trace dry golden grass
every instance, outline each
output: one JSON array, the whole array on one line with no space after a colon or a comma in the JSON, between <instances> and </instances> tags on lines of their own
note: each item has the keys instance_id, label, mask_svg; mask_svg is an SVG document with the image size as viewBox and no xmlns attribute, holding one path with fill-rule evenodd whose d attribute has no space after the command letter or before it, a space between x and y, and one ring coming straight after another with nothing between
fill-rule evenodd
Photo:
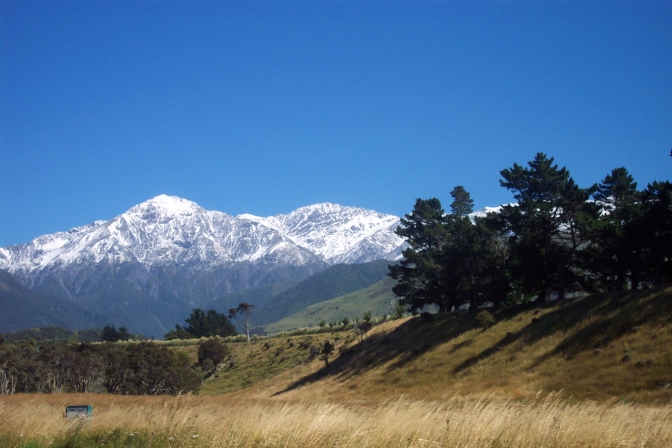
<instances>
[{"instance_id":1,"label":"dry golden grass","mask_svg":"<svg viewBox=\"0 0 672 448\"><path fill-rule=\"evenodd\" d=\"M66 446L119 446L250 447L290 446L295 447L384 447L457 446L480 447L672 447L672 406L631 405L589 402L570 404L554 394L528 402L515 402L492 397L453 397L447 400L423 401L400 398L368 403L294 402L275 400L240 400L224 397L129 397L102 395L20 395L0 397L0 441L9 446ZM91 403L95 414L88 424L62 418L65 405Z\"/></svg>"},{"instance_id":2,"label":"dry golden grass","mask_svg":"<svg viewBox=\"0 0 672 448\"><path fill-rule=\"evenodd\" d=\"M432 323L422 323L417 317L386 323L374 328L361 343L352 334L338 333L338 353L327 368L319 361L306 362L307 352L299 348L306 335L247 344L231 344L237 365L208 380L198 397L134 397L103 395L17 395L0 397L0 446L86 447L105 446L264 447L268 446L335 447L410 447L433 446L501 447L672 447L672 287L651 290L597 295L583 299L496 312L497 321L487 332L473 326L475 312L460 316L438 316ZM66 404L93 404L95 417L89 422L67 421L61 418ZM317 346L327 338L335 341L335 333L309 337ZM554 393L543 398L538 390L563 390L563 399ZM195 346L175 348L195 355ZM637 360L656 360L637 367ZM627 352L631 360L622 361Z\"/></svg>"},{"instance_id":3,"label":"dry golden grass","mask_svg":"<svg viewBox=\"0 0 672 448\"><path fill-rule=\"evenodd\" d=\"M325 399L342 401L355 400L365 397L378 400L401 394L414 399L445 399L457 394L491 394L518 400L533 399L538 391L564 390L566 395L576 401L594 400L605 402L614 399L627 402L661 404L672 403L672 286L653 290L600 294L576 300L541 304L520 309L504 310L494 313L498 321L487 331L474 327L475 311L459 317L438 315L432 323L422 323L418 317L389 322L374 328L361 344L350 338L352 350L333 360L327 370L319 361L296 367L236 393L239 398L263 398L277 394L284 399L299 400ZM636 362L651 359L656 361L641 367ZM203 389L203 394L215 394L217 388ZM622 361L629 352L631 360Z\"/></svg>"}]
</instances>

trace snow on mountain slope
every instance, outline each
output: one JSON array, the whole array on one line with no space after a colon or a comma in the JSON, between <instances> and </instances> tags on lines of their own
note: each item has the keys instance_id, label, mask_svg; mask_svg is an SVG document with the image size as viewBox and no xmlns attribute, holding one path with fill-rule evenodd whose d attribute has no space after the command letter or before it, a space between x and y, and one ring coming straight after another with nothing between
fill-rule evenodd
<instances>
[{"instance_id":1,"label":"snow on mountain slope","mask_svg":"<svg viewBox=\"0 0 672 448\"><path fill-rule=\"evenodd\" d=\"M329 203L323 203L300 208L286 215L279 215L267 218L263 218L250 215L239 215L239 218L258 222L278 230L298 245L322 257L331 264L364 262L382 258L396 257L404 241L394 233L399 221L398 217L360 208L343 206Z\"/></svg>"},{"instance_id":2,"label":"snow on mountain slope","mask_svg":"<svg viewBox=\"0 0 672 448\"><path fill-rule=\"evenodd\" d=\"M108 221L100 221L64 232L41 236L26 244L0 248L0 268L19 274L23 278L40 271L61 271L70 267L106 263L116 267L125 262L136 262L149 269L156 266L173 264L181 268L201 269L219 265L245 262L279 264L295 266L318 262L337 263L363 262L396 255L404 241L393 233L399 218L359 208L328 204L320 204L301 208L289 214L265 218L243 215L236 217L217 211L207 211L193 202L180 198L161 195L133 207L126 212Z\"/></svg>"}]
</instances>

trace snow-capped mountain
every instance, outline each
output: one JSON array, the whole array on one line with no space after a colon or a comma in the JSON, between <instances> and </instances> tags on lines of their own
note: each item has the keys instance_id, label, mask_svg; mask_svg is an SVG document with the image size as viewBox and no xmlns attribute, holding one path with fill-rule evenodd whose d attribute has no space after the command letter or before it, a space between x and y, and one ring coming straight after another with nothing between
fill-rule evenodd
<instances>
[{"instance_id":1,"label":"snow-capped mountain","mask_svg":"<svg viewBox=\"0 0 672 448\"><path fill-rule=\"evenodd\" d=\"M306 264L324 262L328 264L364 262L384 258L398 258L403 242L394 232L400 218L364 209L327 203L303 207L289 214L264 218L246 214L235 217L222 212L205 210L193 202L180 198L161 195L143 203L108 221L100 221L64 232L41 236L26 244L0 248L0 268L26 279L43 270L62 270L74 265L106 263L117 265L128 262L137 262L147 270L162 265L172 265L194 269L202 269L218 265L243 262L280 264L298 266Z\"/></svg>"},{"instance_id":2,"label":"snow-capped mountain","mask_svg":"<svg viewBox=\"0 0 672 448\"><path fill-rule=\"evenodd\" d=\"M6 270L31 289L77 301L85 306L95 302L89 309L99 312L107 306L131 307L137 315L139 304L144 304L147 313L163 326L158 309L172 306L176 313L193 306L204 306L218 296L255 287L283 282L298 281L337 263L357 263L381 259L399 259L404 242L394 232L400 218L359 208L325 203L301 208L288 214L263 218L251 215L233 216L222 212L206 210L193 202L179 198L162 195L135 206L115 218L36 238L28 243L0 248L0 269Z\"/></svg>"},{"instance_id":3,"label":"snow-capped mountain","mask_svg":"<svg viewBox=\"0 0 672 448\"><path fill-rule=\"evenodd\" d=\"M360 208L343 206L329 203L324 203L300 208L288 214L264 218L251 215L238 215L239 218L259 223L276 230L298 245L321 257L330 264L341 263L354 263L370 261L378 259L395 259L400 257L403 240L393 233L399 223L398 217Z\"/></svg>"}]
</instances>

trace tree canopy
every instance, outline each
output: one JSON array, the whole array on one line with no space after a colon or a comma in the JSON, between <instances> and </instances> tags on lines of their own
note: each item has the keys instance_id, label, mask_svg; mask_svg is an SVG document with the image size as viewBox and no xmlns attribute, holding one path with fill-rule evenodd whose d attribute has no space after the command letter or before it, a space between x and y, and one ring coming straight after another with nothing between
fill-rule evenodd
<instances>
[{"instance_id":1,"label":"tree canopy","mask_svg":"<svg viewBox=\"0 0 672 448\"><path fill-rule=\"evenodd\" d=\"M563 298L574 292L645 287L672 281L672 184L668 181L650 183L644 191L637 191L637 184L624 167L616 168L598 184L583 189L575 182L567 168L558 166L551 157L539 152L525 167L517 164L501 171L501 186L511 191L517 202L502 207L500 212L481 217L472 215L473 201L464 186L456 186L451 192L451 214L446 214L437 198L417 199L411 213L402 218L396 231L408 244L400 264L389 266L389 275L398 281L393 290L405 308L415 313L430 305L437 306L440 311L447 311L467 303L474 308L488 302L506 306L531 299Z\"/></svg>"},{"instance_id":2,"label":"tree canopy","mask_svg":"<svg viewBox=\"0 0 672 448\"><path fill-rule=\"evenodd\" d=\"M184 320L187 326L183 327L179 325L165 335L165 339L176 339L195 338L217 336L229 336L237 334L234 326L230 321L225 314L212 310L205 311L199 308L194 308L187 319Z\"/></svg>"}]
</instances>

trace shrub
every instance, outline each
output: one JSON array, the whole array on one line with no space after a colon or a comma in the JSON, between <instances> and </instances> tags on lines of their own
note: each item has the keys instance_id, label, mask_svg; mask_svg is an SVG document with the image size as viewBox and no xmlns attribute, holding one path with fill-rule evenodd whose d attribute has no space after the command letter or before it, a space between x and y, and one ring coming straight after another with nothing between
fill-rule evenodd
<instances>
[{"instance_id":1,"label":"shrub","mask_svg":"<svg viewBox=\"0 0 672 448\"><path fill-rule=\"evenodd\" d=\"M330 341L326 341L323 345L320 354L320 359L326 364L324 365L328 367L329 363L329 358L334 351L335 347Z\"/></svg>"},{"instance_id":2,"label":"shrub","mask_svg":"<svg viewBox=\"0 0 672 448\"><path fill-rule=\"evenodd\" d=\"M495 322L495 320L491 313L486 310L482 310L476 317L476 322L477 320L478 324L484 327L485 327L486 331L487 331L490 325Z\"/></svg>"},{"instance_id":3,"label":"shrub","mask_svg":"<svg viewBox=\"0 0 672 448\"><path fill-rule=\"evenodd\" d=\"M394 307L394 309L392 314L392 318L396 320L396 319L400 319L403 318L406 312L406 307L403 303L397 302Z\"/></svg>"},{"instance_id":4,"label":"shrub","mask_svg":"<svg viewBox=\"0 0 672 448\"><path fill-rule=\"evenodd\" d=\"M214 339L209 339L198 346L198 361L201 366L203 366L205 361L209 359L215 366L223 362L228 357L230 352L228 346Z\"/></svg>"}]
</instances>

